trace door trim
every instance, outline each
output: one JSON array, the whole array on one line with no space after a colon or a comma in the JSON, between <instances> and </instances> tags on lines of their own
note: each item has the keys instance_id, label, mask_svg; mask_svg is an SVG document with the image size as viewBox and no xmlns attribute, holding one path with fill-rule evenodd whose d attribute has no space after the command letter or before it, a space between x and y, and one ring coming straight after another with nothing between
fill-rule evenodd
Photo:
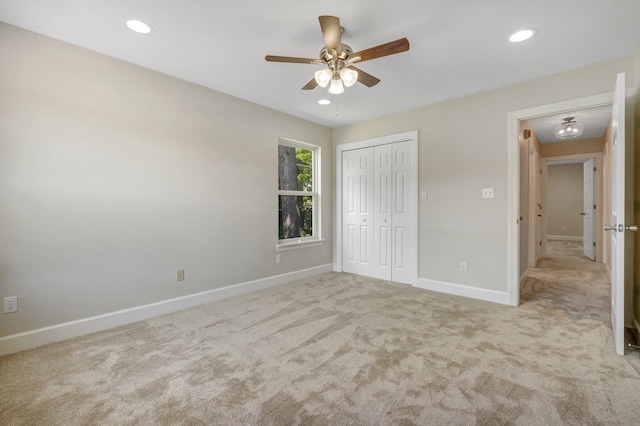
<instances>
[{"instance_id":1,"label":"door trim","mask_svg":"<svg viewBox=\"0 0 640 426\"><path fill-rule=\"evenodd\" d=\"M508 165L507 192L508 196L507 211L507 283L509 304L518 307L520 300L519 260L520 256L519 243L519 202L520 192L519 187L520 183L519 130L520 121L558 113L612 104L613 92L595 95L546 105L508 112L508 134L507 143Z\"/></svg>"},{"instance_id":2,"label":"door trim","mask_svg":"<svg viewBox=\"0 0 640 426\"><path fill-rule=\"evenodd\" d=\"M406 132L337 145L335 153L335 174L336 178L334 184L335 196L334 201L335 205L334 214L334 271L338 272L342 272L343 268L342 237L342 153L346 151L377 146L399 142L411 142L412 165L415 171L413 184L415 192L411 198L410 204L410 208L413 213L412 221L417 233L418 229L418 177L419 173L418 166L418 130ZM417 284L418 272L418 234L413 240L412 246L413 257L415 260L411 280L412 285Z\"/></svg>"}]
</instances>

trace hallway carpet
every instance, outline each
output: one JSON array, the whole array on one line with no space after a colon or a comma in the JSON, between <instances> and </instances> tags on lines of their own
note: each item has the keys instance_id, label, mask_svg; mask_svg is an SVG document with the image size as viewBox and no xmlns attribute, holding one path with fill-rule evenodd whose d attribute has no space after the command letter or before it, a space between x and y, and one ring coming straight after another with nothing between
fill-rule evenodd
<instances>
[{"instance_id":1,"label":"hallway carpet","mask_svg":"<svg viewBox=\"0 0 640 426\"><path fill-rule=\"evenodd\" d=\"M0 358L0 425L293 425L637 425L640 418L640 359L637 352L616 356L608 321L608 284L601 268L572 269L582 260L571 256L563 261L547 258L532 273L522 291L522 305L513 308L352 275L334 273L202 306Z\"/></svg>"}]
</instances>

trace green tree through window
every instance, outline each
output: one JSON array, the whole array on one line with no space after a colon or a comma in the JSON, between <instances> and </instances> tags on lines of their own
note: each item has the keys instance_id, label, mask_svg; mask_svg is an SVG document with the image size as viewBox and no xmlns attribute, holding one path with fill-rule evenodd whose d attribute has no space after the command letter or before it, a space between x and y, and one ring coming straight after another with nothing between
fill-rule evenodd
<instances>
[{"instance_id":1,"label":"green tree through window","mask_svg":"<svg viewBox=\"0 0 640 426\"><path fill-rule=\"evenodd\" d=\"M286 145L281 142L278 147L279 171L279 240L285 240L293 238L314 238L314 209L317 197L314 171L315 167L314 163L317 149L313 147L305 148L293 145Z\"/></svg>"}]
</instances>

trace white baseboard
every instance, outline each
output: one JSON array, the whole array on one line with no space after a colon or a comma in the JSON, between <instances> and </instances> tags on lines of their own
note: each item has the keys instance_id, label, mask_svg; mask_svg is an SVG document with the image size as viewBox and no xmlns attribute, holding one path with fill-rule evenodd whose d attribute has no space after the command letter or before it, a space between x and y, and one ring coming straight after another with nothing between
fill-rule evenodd
<instances>
[{"instance_id":1,"label":"white baseboard","mask_svg":"<svg viewBox=\"0 0 640 426\"><path fill-rule=\"evenodd\" d=\"M432 280L419 278L415 287L439 292L454 295L507 305L510 304L508 293L456 284Z\"/></svg>"},{"instance_id":2,"label":"white baseboard","mask_svg":"<svg viewBox=\"0 0 640 426\"><path fill-rule=\"evenodd\" d=\"M572 236L552 235L547 235L547 240L552 240L573 241L577 241L582 242L584 237L580 236Z\"/></svg>"},{"instance_id":3,"label":"white baseboard","mask_svg":"<svg viewBox=\"0 0 640 426\"><path fill-rule=\"evenodd\" d=\"M0 338L0 356L18 352L56 342L115 327L169 313L247 293L333 271L333 264L328 264L316 267L229 286L140 306L60 324L7 336Z\"/></svg>"}]
</instances>

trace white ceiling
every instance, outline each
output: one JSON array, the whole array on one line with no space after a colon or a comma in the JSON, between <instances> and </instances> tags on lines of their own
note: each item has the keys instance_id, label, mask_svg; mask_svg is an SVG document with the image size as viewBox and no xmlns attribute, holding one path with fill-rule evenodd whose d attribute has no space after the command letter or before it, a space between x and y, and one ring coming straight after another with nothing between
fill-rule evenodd
<instances>
[{"instance_id":1,"label":"white ceiling","mask_svg":"<svg viewBox=\"0 0 640 426\"><path fill-rule=\"evenodd\" d=\"M208 87L264 106L331 127L335 127L471 94L633 54L640 39L640 1L636 0L507 0L395 0L327 0L319 2L282 0L179 0L0 0L0 20L5 22ZM412 48L407 52L362 63L358 67L382 80L376 87L367 88L359 84L347 89L344 94L328 97L334 101L328 108L318 105L317 101L327 96L326 89L300 90L318 68L314 65L269 63L263 59L266 54L316 58L324 44L317 19L319 15L338 15L345 30L342 41L358 51L404 37L409 39ZM148 35L135 34L126 28L125 20L136 17L150 23L156 30ZM508 43L507 37L517 30L532 27L538 30L533 39L517 44Z\"/></svg>"}]
</instances>

